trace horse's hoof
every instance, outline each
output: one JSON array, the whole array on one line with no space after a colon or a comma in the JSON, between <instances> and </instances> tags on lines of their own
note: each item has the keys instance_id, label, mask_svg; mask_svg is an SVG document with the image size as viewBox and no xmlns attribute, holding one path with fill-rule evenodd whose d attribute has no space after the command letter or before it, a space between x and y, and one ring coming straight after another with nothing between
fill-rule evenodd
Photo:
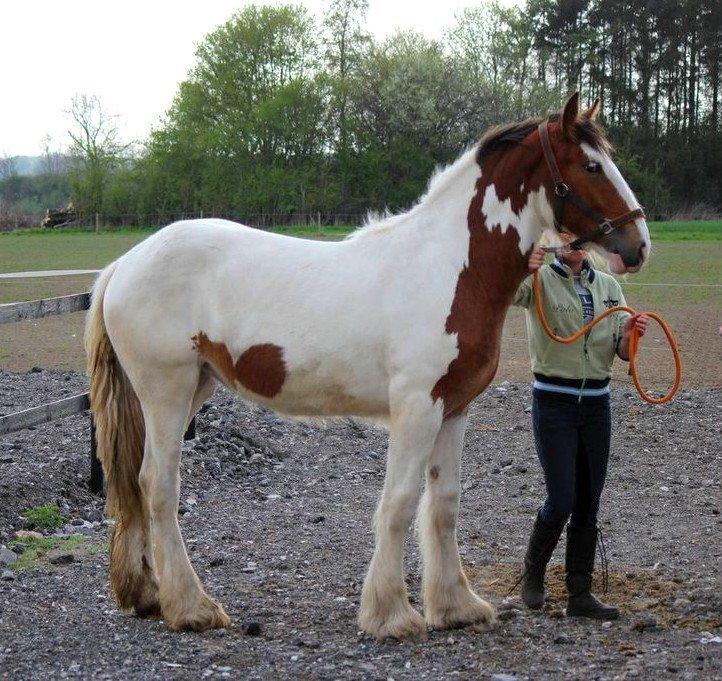
<instances>
[{"instance_id":1,"label":"horse's hoof","mask_svg":"<svg viewBox=\"0 0 722 681\"><path fill-rule=\"evenodd\" d=\"M134 606L134 612L137 617L144 619L161 619L162 615L160 603L157 599L149 600L138 603Z\"/></svg>"},{"instance_id":2,"label":"horse's hoof","mask_svg":"<svg viewBox=\"0 0 722 681\"><path fill-rule=\"evenodd\" d=\"M409 638L423 638L427 635L426 624L423 617L407 603L397 607L387 614L359 614L358 622L361 629L368 635L378 640L390 638L399 640Z\"/></svg>"},{"instance_id":3,"label":"horse's hoof","mask_svg":"<svg viewBox=\"0 0 722 681\"><path fill-rule=\"evenodd\" d=\"M231 622L223 607L213 599L204 595L194 607L190 608L182 614L169 617L164 609L163 615L167 627L174 631L194 631L199 632L213 629L229 627Z\"/></svg>"},{"instance_id":4,"label":"horse's hoof","mask_svg":"<svg viewBox=\"0 0 722 681\"><path fill-rule=\"evenodd\" d=\"M468 589L461 589L454 594L443 599L445 607L436 607L427 605L425 613L426 623L431 629L451 629L472 625L476 631L485 631L491 629L496 622L496 615L492 606Z\"/></svg>"}]
</instances>

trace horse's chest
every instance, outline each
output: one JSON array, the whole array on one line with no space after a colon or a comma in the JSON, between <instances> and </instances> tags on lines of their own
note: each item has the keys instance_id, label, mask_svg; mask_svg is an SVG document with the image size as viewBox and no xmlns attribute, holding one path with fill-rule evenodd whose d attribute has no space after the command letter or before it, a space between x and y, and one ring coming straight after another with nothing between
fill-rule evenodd
<instances>
[{"instance_id":1,"label":"horse's chest","mask_svg":"<svg viewBox=\"0 0 722 681\"><path fill-rule=\"evenodd\" d=\"M501 325L497 328L491 326L471 340L460 335L458 356L451 362L445 375L438 380L431 393L434 400L441 398L444 403L444 412L446 416L453 416L463 411L491 382L497 370L500 348Z\"/></svg>"}]
</instances>

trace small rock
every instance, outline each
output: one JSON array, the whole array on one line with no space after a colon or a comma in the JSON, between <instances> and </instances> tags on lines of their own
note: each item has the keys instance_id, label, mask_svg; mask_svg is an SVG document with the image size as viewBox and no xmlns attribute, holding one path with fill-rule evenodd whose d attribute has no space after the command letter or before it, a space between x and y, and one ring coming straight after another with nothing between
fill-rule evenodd
<instances>
[{"instance_id":1,"label":"small rock","mask_svg":"<svg viewBox=\"0 0 722 681\"><path fill-rule=\"evenodd\" d=\"M15 537L18 539L43 539L43 535L39 532L30 530L19 530L15 532Z\"/></svg>"},{"instance_id":2,"label":"small rock","mask_svg":"<svg viewBox=\"0 0 722 681\"><path fill-rule=\"evenodd\" d=\"M8 567L13 564L17 561L17 556L14 552L4 546L0 548L0 567Z\"/></svg>"},{"instance_id":3,"label":"small rock","mask_svg":"<svg viewBox=\"0 0 722 681\"><path fill-rule=\"evenodd\" d=\"M37 366L33 366L30 371L30 373L40 373L44 370L41 367Z\"/></svg>"},{"instance_id":4,"label":"small rock","mask_svg":"<svg viewBox=\"0 0 722 681\"><path fill-rule=\"evenodd\" d=\"M500 621L505 621L513 619L517 617L519 613L519 611L515 609L508 609L499 611L497 616Z\"/></svg>"},{"instance_id":5,"label":"small rock","mask_svg":"<svg viewBox=\"0 0 722 681\"><path fill-rule=\"evenodd\" d=\"M0 580L5 581L14 581L16 577L15 578L15 574L11 571L6 569L5 568L0 575Z\"/></svg>"},{"instance_id":6,"label":"small rock","mask_svg":"<svg viewBox=\"0 0 722 681\"><path fill-rule=\"evenodd\" d=\"M319 515L312 518L311 521L313 524L317 524L322 522L325 520L325 516L321 515Z\"/></svg>"},{"instance_id":7,"label":"small rock","mask_svg":"<svg viewBox=\"0 0 722 681\"><path fill-rule=\"evenodd\" d=\"M683 610L692 604L690 600L682 597L678 597L673 603L672 607L676 610Z\"/></svg>"},{"instance_id":8,"label":"small rock","mask_svg":"<svg viewBox=\"0 0 722 681\"><path fill-rule=\"evenodd\" d=\"M705 644L722 644L722 637L718 636L713 636L708 632L703 632L703 636L700 640L700 643Z\"/></svg>"},{"instance_id":9,"label":"small rock","mask_svg":"<svg viewBox=\"0 0 722 681\"><path fill-rule=\"evenodd\" d=\"M54 565L67 565L73 563L75 559L72 554L63 553L50 557L49 562Z\"/></svg>"},{"instance_id":10,"label":"small rock","mask_svg":"<svg viewBox=\"0 0 722 681\"><path fill-rule=\"evenodd\" d=\"M493 674L491 677L491 681L518 681L518 677L514 675L503 673Z\"/></svg>"},{"instance_id":11,"label":"small rock","mask_svg":"<svg viewBox=\"0 0 722 681\"><path fill-rule=\"evenodd\" d=\"M655 616L651 615L643 615L635 618L630 627L631 631L653 631L659 628L658 622Z\"/></svg>"},{"instance_id":12,"label":"small rock","mask_svg":"<svg viewBox=\"0 0 722 681\"><path fill-rule=\"evenodd\" d=\"M566 644L570 643L570 639L567 636L563 635L559 635L554 638L554 644Z\"/></svg>"}]
</instances>

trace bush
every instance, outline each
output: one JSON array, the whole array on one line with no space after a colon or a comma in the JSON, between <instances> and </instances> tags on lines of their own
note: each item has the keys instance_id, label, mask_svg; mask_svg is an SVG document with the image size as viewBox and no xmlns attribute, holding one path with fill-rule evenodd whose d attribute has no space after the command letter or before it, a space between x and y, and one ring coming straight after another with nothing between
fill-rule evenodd
<instances>
[{"instance_id":1,"label":"bush","mask_svg":"<svg viewBox=\"0 0 722 681\"><path fill-rule=\"evenodd\" d=\"M24 513L24 516L31 525L35 528L48 531L52 531L59 528L64 524L66 519L55 504L46 504L48 505L38 506L30 509Z\"/></svg>"}]
</instances>

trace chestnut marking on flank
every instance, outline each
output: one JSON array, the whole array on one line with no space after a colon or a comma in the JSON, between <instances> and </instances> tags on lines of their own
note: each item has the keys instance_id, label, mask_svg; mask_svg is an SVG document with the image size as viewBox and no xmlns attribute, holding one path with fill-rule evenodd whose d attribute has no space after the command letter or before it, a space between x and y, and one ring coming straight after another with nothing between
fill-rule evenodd
<instances>
[{"instance_id":1,"label":"chestnut marking on flank","mask_svg":"<svg viewBox=\"0 0 722 681\"><path fill-rule=\"evenodd\" d=\"M280 392L286 377L286 370L283 358L283 348L270 343L254 345L245 350L234 363L225 343L211 341L205 333L201 331L191 338L194 346L202 357L212 365L232 387L236 381L249 390L264 397L273 397Z\"/></svg>"},{"instance_id":2,"label":"chestnut marking on flank","mask_svg":"<svg viewBox=\"0 0 722 681\"><path fill-rule=\"evenodd\" d=\"M437 479L439 475L439 471L437 466L432 466L429 471L429 475L432 480L436 480Z\"/></svg>"}]
</instances>

